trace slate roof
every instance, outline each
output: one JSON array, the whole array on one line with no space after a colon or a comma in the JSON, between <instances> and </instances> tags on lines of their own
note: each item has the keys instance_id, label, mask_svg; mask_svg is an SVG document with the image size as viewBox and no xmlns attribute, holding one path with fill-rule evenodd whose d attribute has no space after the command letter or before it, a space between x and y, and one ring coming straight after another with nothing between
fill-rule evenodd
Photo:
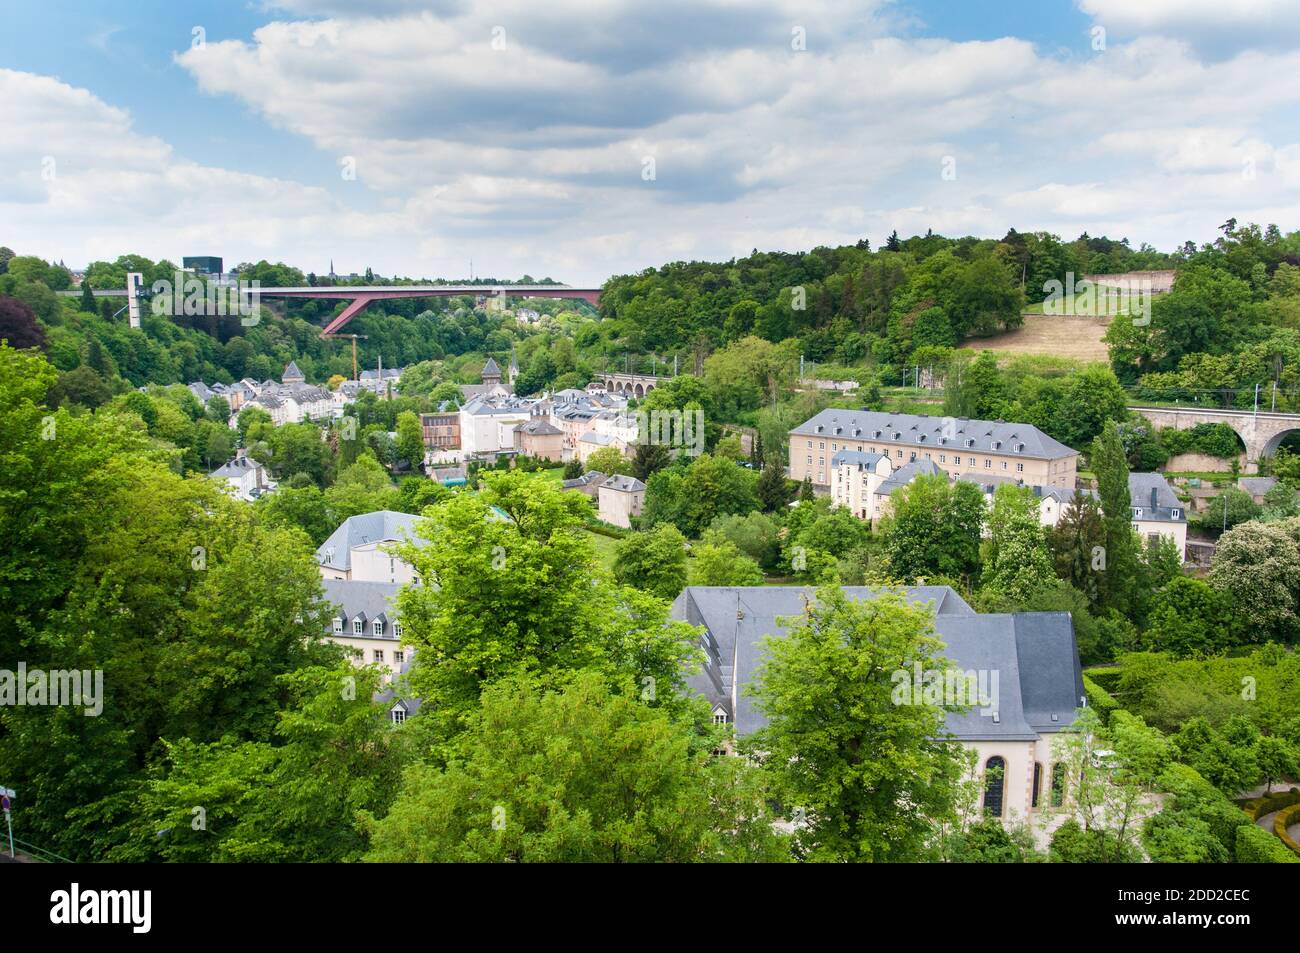
<instances>
[{"instance_id":1,"label":"slate roof","mask_svg":"<svg viewBox=\"0 0 1300 953\"><path fill-rule=\"evenodd\" d=\"M351 517L343 522L316 551L317 563L344 572L350 571L350 554L353 547L386 540L410 539L417 542L422 539L414 530L415 523L420 518L409 514L390 511L376 511Z\"/></svg>"},{"instance_id":2,"label":"slate roof","mask_svg":"<svg viewBox=\"0 0 1300 953\"><path fill-rule=\"evenodd\" d=\"M967 741L986 739L1033 740L1039 733L1055 731L1070 724L1083 694L1082 676L1071 618L1068 613L978 614L948 586L924 586L905 589L907 600L932 606L936 635L947 644L942 654L963 671L997 672L998 721L976 709L947 716L946 727L957 739ZM764 726L766 719L743 690L765 658L764 637L783 637L789 630L776 619L799 615L816 594L810 587L687 587L672 605L673 617L705 628L700 640L708 659L703 670L688 677L688 686L728 712L742 738ZM874 590L864 587L844 587L846 595L855 601L872 597Z\"/></svg>"},{"instance_id":3,"label":"slate roof","mask_svg":"<svg viewBox=\"0 0 1300 953\"><path fill-rule=\"evenodd\" d=\"M481 377L501 377L501 372L500 367L490 355L486 361L482 370Z\"/></svg>"},{"instance_id":4,"label":"slate roof","mask_svg":"<svg viewBox=\"0 0 1300 953\"><path fill-rule=\"evenodd\" d=\"M608 489L623 492L641 492L646 490L646 484L634 477L616 474L609 477L599 485L601 489Z\"/></svg>"},{"instance_id":5,"label":"slate roof","mask_svg":"<svg viewBox=\"0 0 1300 953\"><path fill-rule=\"evenodd\" d=\"M1038 459L1053 459L1076 455L1076 451L1053 439L1032 425L961 418L948 418L911 414L899 414L865 410L857 411L830 408L819 413L790 431L793 437L839 438L918 448L936 447L1006 454Z\"/></svg>"},{"instance_id":6,"label":"slate roof","mask_svg":"<svg viewBox=\"0 0 1300 953\"><path fill-rule=\"evenodd\" d=\"M873 471L880 460L887 458L885 454L844 450L840 450L832 458L831 467L844 465L855 466Z\"/></svg>"},{"instance_id":7,"label":"slate roof","mask_svg":"<svg viewBox=\"0 0 1300 953\"><path fill-rule=\"evenodd\" d=\"M282 374L282 381L288 382L289 379L305 380L305 376L300 370L294 361L290 361L286 366Z\"/></svg>"},{"instance_id":8,"label":"slate roof","mask_svg":"<svg viewBox=\"0 0 1300 953\"><path fill-rule=\"evenodd\" d=\"M322 581L323 600L335 607L335 618L341 613L343 620L343 635L356 638L352 625L353 621L359 617L364 623L364 638L375 638L380 641L398 641L393 624L397 617L395 612L396 596L402 586L396 584L377 582L326 579ZM372 624L377 618L384 621L383 635L374 637Z\"/></svg>"},{"instance_id":9,"label":"slate roof","mask_svg":"<svg viewBox=\"0 0 1300 953\"><path fill-rule=\"evenodd\" d=\"M526 422L521 423L515 427L515 431L535 436L547 436L563 434L564 431L552 425L544 419L537 418Z\"/></svg>"},{"instance_id":10,"label":"slate roof","mask_svg":"<svg viewBox=\"0 0 1300 953\"><path fill-rule=\"evenodd\" d=\"M1134 510L1134 517L1145 521L1186 522L1187 517L1184 505L1173 492L1164 476L1159 473L1129 473L1129 482L1131 505ZM1137 517L1137 509L1141 509L1141 516Z\"/></svg>"},{"instance_id":11,"label":"slate roof","mask_svg":"<svg viewBox=\"0 0 1300 953\"><path fill-rule=\"evenodd\" d=\"M565 489L582 489L592 485L602 483L607 479L607 475L599 471L588 471L577 478L562 481L562 487Z\"/></svg>"},{"instance_id":12,"label":"slate roof","mask_svg":"<svg viewBox=\"0 0 1300 953\"><path fill-rule=\"evenodd\" d=\"M615 439L612 435L601 433L594 431L590 431L579 437L579 442L583 442L603 446L609 446L615 444Z\"/></svg>"},{"instance_id":13,"label":"slate roof","mask_svg":"<svg viewBox=\"0 0 1300 953\"><path fill-rule=\"evenodd\" d=\"M938 465L931 460L922 459L910 462L894 470L875 490L875 496L888 496L910 483L919 476L926 476L946 473Z\"/></svg>"},{"instance_id":14,"label":"slate roof","mask_svg":"<svg viewBox=\"0 0 1300 953\"><path fill-rule=\"evenodd\" d=\"M210 478L240 478L246 473L260 468L260 464L246 456L233 458L209 474Z\"/></svg>"}]
</instances>

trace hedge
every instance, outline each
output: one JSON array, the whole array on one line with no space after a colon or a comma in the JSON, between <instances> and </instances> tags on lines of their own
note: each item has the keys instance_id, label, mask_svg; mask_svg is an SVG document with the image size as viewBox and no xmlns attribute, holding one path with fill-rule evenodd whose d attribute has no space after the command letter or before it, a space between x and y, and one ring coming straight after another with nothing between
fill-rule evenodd
<instances>
[{"instance_id":1,"label":"hedge","mask_svg":"<svg viewBox=\"0 0 1300 953\"><path fill-rule=\"evenodd\" d=\"M1123 669L1118 666L1108 668L1092 668L1084 673L1085 679L1090 679L1098 686L1107 692L1115 692L1123 675Z\"/></svg>"},{"instance_id":2,"label":"hedge","mask_svg":"<svg viewBox=\"0 0 1300 953\"><path fill-rule=\"evenodd\" d=\"M1087 675L1083 675L1083 683L1089 706L1096 709L1103 723L1108 723L1111 713L1119 707L1118 703L1110 694Z\"/></svg>"},{"instance_id":3,"label":"hedge","mask_svg":"<svg viewBox=\"0 0 1300 953\"><path fill-rule=\"evenodd\" d=\"M1296 855L1300 857L1300 844L1288 834L1288 828L1300 822L1300 802L1280 811L1274 819L1274 832L1279 840Z\"/></svg>"},{"instance_id":4,"label":"hedge","mask_svg":"<svg viewBox=\"0 0 1300 953\"><path fill-rule=\"evenodd\" d=\"M1286 791L1258 797L1241 802L1242 808L1250 815L1252 820L1256 820L1266 814L1300 803L1300 788L1293 787Z\"/></svg>"},{"instance_id":5,"label":"hedge","mask_svg":"<svg viewBox=\"0 0 1300 953\"><path fill-rule=\"evenodd\" d=\"M1212 834L1230 854L1234 852L1237 838L1236 829L1253 824L1249 817L1193 768L1178 762L1171 762L1165 768L1157 782L1159 788L1173 795L1172 802L1167 804L1163 811L1184 812L1204 822Z\"/></svg>"},{"instance_id":6,"label":"hedge","mask_svg":"<svg viewBox=\"0 0 1300 953\"><path fill-rule=\"evenodd\" d=\"M1294 854L1275 836L1252 822L1236 829L1235 858L1237 863L1300 863L1300 858Z\"/></svg>"}]
</instances>

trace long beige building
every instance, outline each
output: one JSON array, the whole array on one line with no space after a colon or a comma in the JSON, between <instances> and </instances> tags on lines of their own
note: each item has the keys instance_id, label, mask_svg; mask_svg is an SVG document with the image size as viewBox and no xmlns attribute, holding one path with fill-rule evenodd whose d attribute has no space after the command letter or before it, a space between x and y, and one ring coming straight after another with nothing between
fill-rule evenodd
<instances>
[{"instance_id":1,"label":"long beige building","mask_svg":"<svg viewBox=\"0 0 1300 953\"><path fill-rule=\"evenodd\" d=\"M800 482L807 476L815 486L829 488L833 477L832 462L838 451L888 455L895 470L910 463L928 460L951 477L978 475L1007 477L1034 486L1075 488L1079 452L1051 438L1032 425L959 418L836 409L827 409L792 430L789 439L790 478Z\"/></svg>"}]
</instances>

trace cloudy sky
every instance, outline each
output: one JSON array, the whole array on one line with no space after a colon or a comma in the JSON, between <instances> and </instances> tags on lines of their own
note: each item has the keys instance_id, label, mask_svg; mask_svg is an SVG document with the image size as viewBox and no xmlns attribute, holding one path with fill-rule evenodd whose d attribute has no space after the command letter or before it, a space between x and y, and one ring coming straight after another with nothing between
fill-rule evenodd
<instances>
[{"instance_id":1,"label":"cloudy sky","mask_svg":"<svg viewBox=\"0 0 1300 953\"><path fill-rule=\"evenodd\" d=\"M1300 229L1300 23L1291 0L694 0L264 0L216 2L161 0L68 0L8 5L0 49L0 244L77 266L130 251L176 260L189 253L287 261L304 269L441 277L525 275L585 284L674 260L730 258L757 249L795 250L926 231L1000 237L1008 228L1111 235L1163 247L1210 239L1227 216Z\"/></svg>"}]
</instances>

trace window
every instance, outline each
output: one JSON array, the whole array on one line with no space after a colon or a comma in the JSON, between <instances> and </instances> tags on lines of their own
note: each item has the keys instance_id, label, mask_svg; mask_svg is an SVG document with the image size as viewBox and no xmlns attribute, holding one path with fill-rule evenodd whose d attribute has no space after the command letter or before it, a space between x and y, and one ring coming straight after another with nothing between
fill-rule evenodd
<instances>
[{"instance_id":1,"label":"window","mask_svg":"<svg viewBox=\"0 0 1300 953\"><path fill-rule=\"evenodd\" d=\"M375 649L373 652L373 656L372 660L375 662L385 662L385 652L381 649Z\"/></svg>"},{"instance_id":2,"label":"window","mask_svg":"<svg viewBox=\"0 0 1300 953\"><path fill-rule=\"evenodd\" d=\"M1042 775L1042 764L1036 761L1034 765L1033 780L1031 794L1031 807L1036 809L1039 805L1040 792Z\"/></svg>"},{"instance_id":3,"label":"window","mask_svg":"<svg viewBox=\"0 0 1300 953\"><path fill-rule=\"evenodd\" d=\"M806 461L808 465L811 465L813 461L812 455L808 455Z\"/></svg>"},{"instance_id":4,"label":"window","mask_svg":"<svg viewBox=\"0 0 1300 953\"><path fill-rule=\"evenodd\" d=\"M399 639L402 637L402 627L400 623L394 621L394 636Z\"/></svg>"},{"instance_id":5,"label":"window","mask_svg":"<svg viewBox=\"0 0 1300 953\"><path fill-rule=\"evenodd\" d=\"M1016 466L1017 472L1024 472L1024 463L1017 463Z\"/></svg>"},{"instance_id":6,"label":"window","mask_svg":"<svg viewBox=\"0 0 1300 953\"><path fill-rule=\"evenodd\" d=\"M1003 813L1003 807L1006 767L1006 761L1001 756L995 756L988 759L985 765L986 783L983 801L984 816L1001 817Z\"/></svg>"},{"instance_id":7,"label":"window","mask_svg":"<svg viewBox=\"0 0 1300 953\"><path fill-rule=\"evenodd\" d=\"M990 470L992 461L987 458L984 461L984 467Z\"/></svg>"},{"instance_id":8,"label":"window","mask_svg":"<svg viewBox=\"0 0 1300 953\"><path fill-rule=\"evenodd\" d=\"M903 456L903 452L901 449L896 451L896 454L897 458L901 458Z\"/></svg>"},{"instance_id":9,"label":"window","mask_svg":"<svg viewBox=\"0 0 1300 953\"><path fill-rule=\"evenodd\" d=\"M941 454L939 460L940 458L940 463L946 463L946 456L945 454Z\"/></svg>"},{"instance_id":10,"label":"window","mask_svg":"<svg viewBox=\"0 0 1300 953\"><path fill-rule=\"evenodd\" d=\"M1008 465L1007 461L1002 461L1001 464L1001 468L1004 470L1008 469Z\"/></svg>"},{"instance_id":11,"label":"window","mask_svg":"<svg viewBox=\"0 0 1300 953\"><path fill-rule=\"evenodd\" d=\"M403 664L405 661L405 652L401 650L396 650L394 653L394 662L399 665Z\"/></svg>"},{"instance_id":12,"label":"window","mask_svg":"<svg viewBox=\"0 0 1300 953\"><path fill-rule=\"evenodd\" d=\"M811 440L807 441L807 447L811 449L813 445L813 443Z\"/></svg>"},{"instance_id":13,"label":"window","mask_svg":"<svg viewBox=\"0 0 1300 953\"><path fill-rule=\"evenodd\" d=\"M333 632L340 635L343 631L343 619L337 616L333 621Z\"/></svg>"},{"instance_id":14,"label":"window","mask_svg":"<svg viewBox=\"0 0 1300 953\"><path fill-rule=\"evenodd\" d=\"M400 708L395 708L390 713L391 720L394 725L403 723L406 719L406 711Z\"/></svg>"},{"instance_id":15,"label":"window","mask_svg":"<svg viewBox=\"0 0 1300 953\"><path fill-rule=\"evenodd\" d=\"M372 632L375 637L381 637L384 632L384 622L377 620L372 623Z\"/></svg>"},{"instance_id":16,"label":"window","mask_svg":"<svg viewBox=\"0 0 1300 953\"><path fill-rule=\"evenodd\" d=\"M364 622L360 619L354 620L353 631L355 635L364 635Z\"/></svg>"},{"instance_id":17,"label":"window","mask_svg":"<svg viewBox=\"0 0 1300 953\"><path fill-rule=\"evenodd\" d=\"M1172 511L1172 516L1176 519L1180 517L1180 509L1175 507Z\"/></svg>"},{"instance_id":18,"label":"window","mask_svg":"<svg viewBox=\"0 0 1300 953\"><path fill-rule=\"evenodd\" d=\"M1050 803L1054 807L1059 807L1063 804L1065 792L1065 764L1057 763L1052 767Z\"/></svg>"},{"instance_id":19,"label":"window","mask_svg":"<svg viewBox=\"0 0 1300 953\"><path fill-rule=\"evenodd\" d=\"M962 461L960 456L954 456L954 465L960 466Z\"/></svg>"},{"instance_id":20,"label":"window","mask_svg":"<svg viewBox=\"0 0 1300 953\"><path fill-rule=\"evenodd\" d=\"M819 442L818 449L823 450L825 449L825 443L823 442Z\"/></svg>"},{"instance_id":21,"label":"window","mask_svg":"<svg viewBox=\"0 0 1300 953\"><path fill-rule=\"evenodd\" d=\"M728 717L726 713L721 711L715 711L713 715L713 723L719 725L726 724L728 721Z\"/></svg>"}]
</instances>

